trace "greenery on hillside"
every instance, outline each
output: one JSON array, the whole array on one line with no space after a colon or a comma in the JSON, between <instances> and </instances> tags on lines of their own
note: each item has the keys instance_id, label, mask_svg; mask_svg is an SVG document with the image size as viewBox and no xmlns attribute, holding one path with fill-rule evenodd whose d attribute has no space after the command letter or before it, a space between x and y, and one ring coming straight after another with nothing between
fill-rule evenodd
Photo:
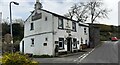
<instances>
[{"instance_id":1,"label":"greenery on hillside","mask_svg":"<svg viewBox=\"0 0 120 65\"><path fill-rule=\"evenodd\" d=\"M100 39L103 40L110 40L111 37L116 37L120 38L120 33L119 35L120 31L118 30L118 26L109 25L101 24L95 24L97 28L98 26L100 29Z\"/></svg>"}]
</instances>

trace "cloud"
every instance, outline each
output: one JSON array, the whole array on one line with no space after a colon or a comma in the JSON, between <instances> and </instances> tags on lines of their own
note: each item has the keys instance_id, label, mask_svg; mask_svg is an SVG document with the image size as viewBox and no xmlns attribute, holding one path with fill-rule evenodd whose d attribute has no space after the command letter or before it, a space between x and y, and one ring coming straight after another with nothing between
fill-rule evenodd
<instances>
[{"instance_id":1,"label":"cloud","mask_svg":"<svg viewBox=\"0 0 120 65\"><path fill-rule=\"evenodd\" d=\"M43 5L43 9L56 13L60 15L62 15L68 12L68 8L69 10L71 6L75 3L81 2L85 2L89 0L83 0L85 1L81 0L40 0L40 3L41 1ZM22 18L24 20L30 15L30 11L34 10L34 8L35 0L13 0L14 1L19 2L20 5L17 6L17 5L12 4L12 15L13 17L12 16L13 19L18 18ZM109 17L111 18L107 19L101 20L101 23L112 24L117 25L118 19L117 15L118 15L117 11L118 7L117 5L119 0L103 0L105 3L105 7L106 7L113 10L112 11L111 13L110 11ZM3 18L5 18L9 17L9 2L12 1L12 0L0 0L0 12L1 10L3 14Z\"/></svg>"},{"instance_id":2,"label":"cloud","mask_svg":"<svg viewBox=\"0 0 120 65\"><path fill-rule=\"evenodd\" d=\"M33 10L33 6L28 3L31 3L26 0L14 0L14 1L19 3L19 5L14 5L13 3L11 4L12 8L12 16L13 20L15 18L21 18L25 20L26 17L27 19L27 17L30 13L31 10ZM9 5L10 1L13 1L11 0L6 0L8 1L5 0L0 1L2 2L1 9L3 16L3 18L5 18L9 17Z\"/></svg>"}]
</instances>

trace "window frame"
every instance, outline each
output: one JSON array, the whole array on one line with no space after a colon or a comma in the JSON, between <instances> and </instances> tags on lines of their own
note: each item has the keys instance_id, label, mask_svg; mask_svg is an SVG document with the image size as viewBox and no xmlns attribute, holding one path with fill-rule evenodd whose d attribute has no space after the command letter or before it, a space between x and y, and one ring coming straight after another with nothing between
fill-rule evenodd
<instances>
[{"instance_id":1,"label":"window frame","mask_svg":"<svg viewBox=\"0 0 120 65\"><path fill-rule=\"evenodd\" d=\"M58 42L59 46L59 50L60 50L64 49L64 38L59 38L59 44ZM60 43L62 43L62 46L60 48Z\"/></svg>"},{"instance_id":2,"label":"window frame","mask_svg":"<svg viewBox=\"0 0 120 65\"><path fill-rule=\"evenodd\" d=\"M63 29L64 27L64 25L63 18L59 17L58 20L58 29ZM61 22L61 26L60 24Z\"/></svg>"},{"instance_id":3,"label":"window frame","mask_svg":"<svg viewBox=\"0 0 120 65\"><path fill-rule=\"evenodd\" d=\"M73 38L73 49L77 49L77 39L75 38Z\"/></svg>"},{"instance_id":4,"label":"window frame","mask_svg":"<svg viewBox=\"0 0 120 65\"><path fill-rule=\"evenodd\" d=\"M77 31L76 28L76 22L74 20L72 23L72 31L76 32Z\"/></svg>"}]
</instances>

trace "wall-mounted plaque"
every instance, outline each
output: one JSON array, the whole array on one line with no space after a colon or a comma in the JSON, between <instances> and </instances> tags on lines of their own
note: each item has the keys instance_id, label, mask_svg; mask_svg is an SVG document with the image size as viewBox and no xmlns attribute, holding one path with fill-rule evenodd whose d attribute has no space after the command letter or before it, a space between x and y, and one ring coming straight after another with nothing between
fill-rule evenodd
<instances>
[{"instance_id":1,"label":"wall-mounted plaque","mask_svg":"<svg viewBox=\"0 0 120 65\"><path fill-rule=\"evenodd\" d=\"M34 13L36 14L32 16L32 21L34 21L42 18L42 13Z\"/></svg>"}]
</instances>

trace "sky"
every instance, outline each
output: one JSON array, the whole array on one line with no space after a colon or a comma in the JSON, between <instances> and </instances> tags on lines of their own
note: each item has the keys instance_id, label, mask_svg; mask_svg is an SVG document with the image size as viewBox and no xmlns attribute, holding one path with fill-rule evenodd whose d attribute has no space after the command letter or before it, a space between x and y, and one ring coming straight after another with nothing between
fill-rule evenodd
<instances>
[{"instance_id":1,"label":"sky","mask_svg":"<svg viewBox=\"0 0 120 65\"><path fill-rule=\"evenodd\" d=\"M19 5L16 5L12 3L12 18L15 19L21 19L26 20L31 13L30 12L34 10L34 5L36 1L37 0L0 0L0 12L2 12L3 17L1 18L6 19L7 19L9 23L9 3L10 1L14 1L19 3ZM70 8L74 3L83 2L83 0L40 0L40 1L42 4L43 5L43 9L53 12L60 15L63 15L68 12L68 8L69 10ZM108 15L109 18L107 19L103 19L99 20L99 21L98 23L110 25L118 25L118 1L120 1L120 0L103 0L104 4L104 7L109 9L112 10ZM84 0L85 2L88 0Z\"/></svg>"}]
</instances>

